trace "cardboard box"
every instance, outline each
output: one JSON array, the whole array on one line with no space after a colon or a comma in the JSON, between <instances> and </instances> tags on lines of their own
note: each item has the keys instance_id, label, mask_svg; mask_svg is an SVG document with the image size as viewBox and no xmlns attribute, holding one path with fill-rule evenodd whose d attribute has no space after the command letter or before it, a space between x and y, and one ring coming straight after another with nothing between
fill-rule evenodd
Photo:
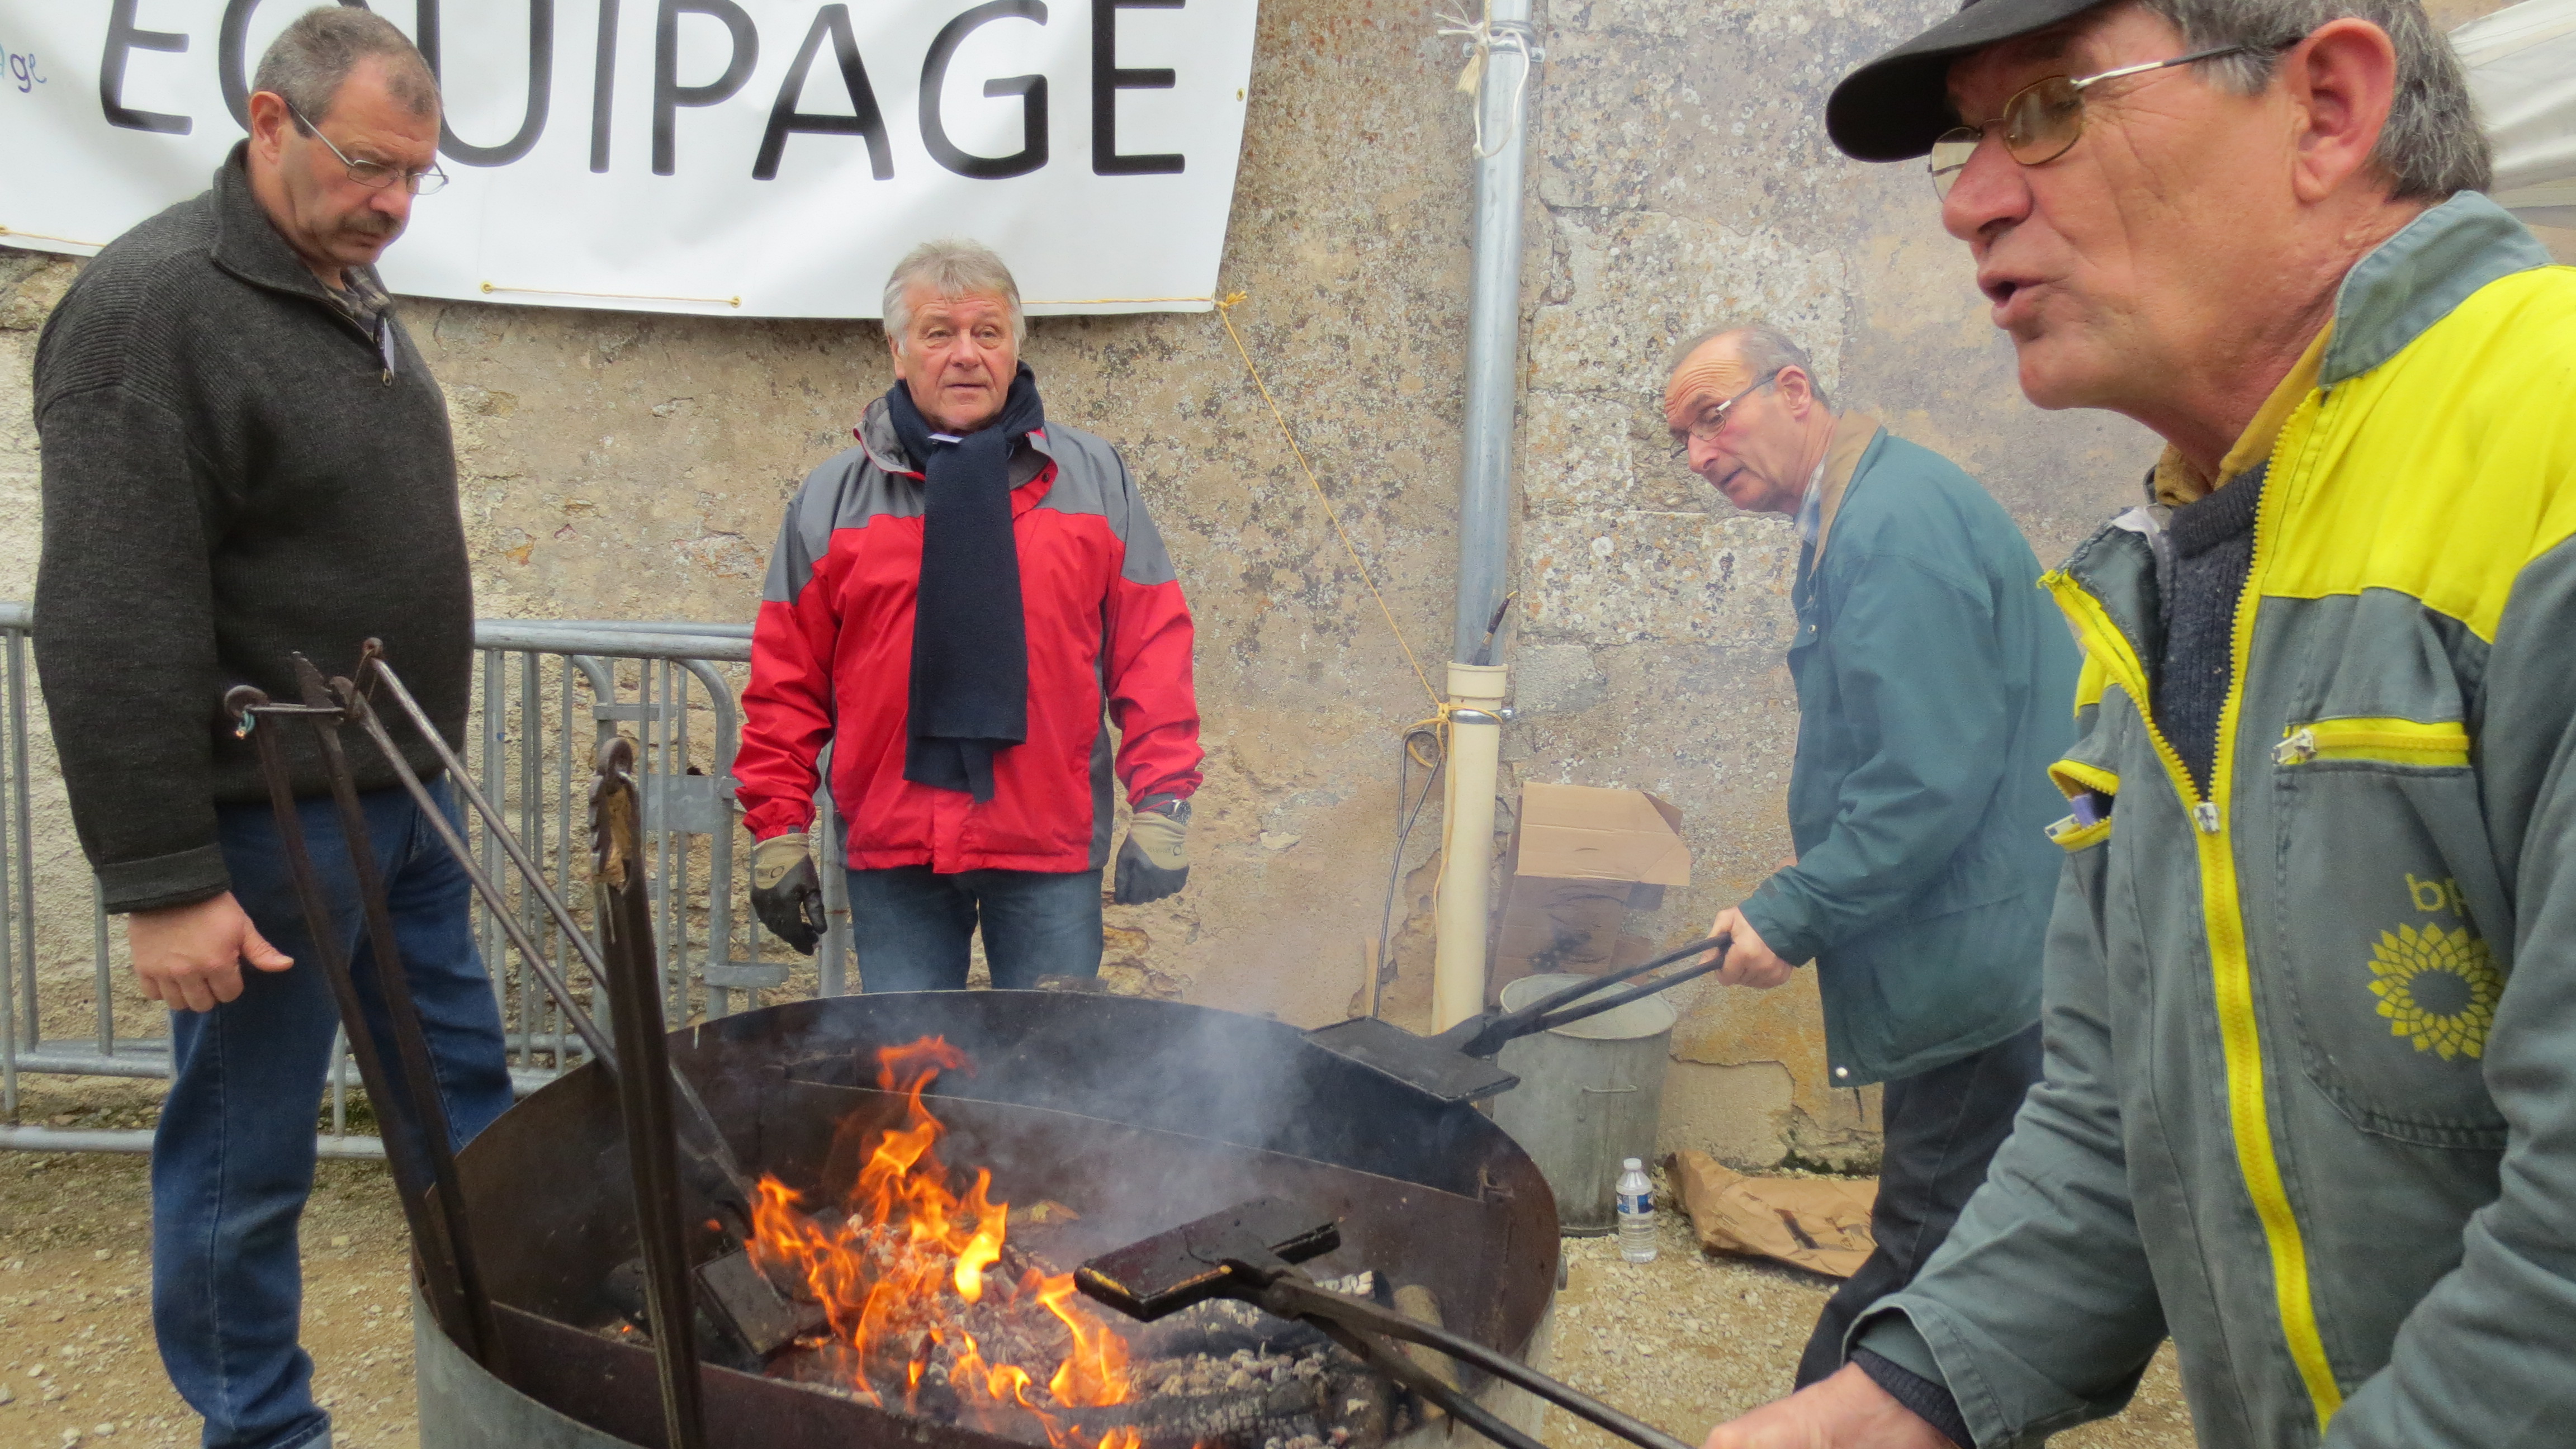
<instances>
[{"instance_id":1,"label":"cardboard box","mask_svg":"<svg viewBox=\"0 0 2576 1449\"><path fill-rule=\"evenodd\" d=\"M1666 887L1689 884L1690 855L1680 833L1681 811L1642 790L1534 783L1524 787L1510 847L1489 970L1489 1002L1511 981L1548 971L1593 974L1648 958L1652 943L1621 931L1628 909L1658 909Z\"/></svg>"}]
</instances>

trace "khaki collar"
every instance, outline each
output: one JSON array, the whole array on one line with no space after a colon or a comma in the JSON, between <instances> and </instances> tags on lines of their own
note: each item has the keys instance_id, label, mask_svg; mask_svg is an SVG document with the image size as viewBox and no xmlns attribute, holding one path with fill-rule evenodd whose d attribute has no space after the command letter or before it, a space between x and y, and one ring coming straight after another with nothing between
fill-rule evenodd
<instances>
[{"instance_id":1,"label":"khaki collar","mask_svg":"<svg viewBox=\"0 0 2576 1449\"><path fill-rule=\"evenodd\" d=\"M2194 502L2267 460L2292 413L2318 383L2322 361L2335 329L2330 320L2271 394L2220 463L2215 478L2205 476L2169 444L2156 465L2149 484L2153 502L2178 507Z\"/></svg>"},{"instance_id":2,"label":"khaki collar","mask_svg":"<svg viewBox=\"0 0 2576 1449\"><path fill-rule=\"evenodd\" d=\"M1824 460L1823 475L1819 483L1821 506L1815 556L1821 557L1829 537L1841 502L1862 457L1882 429L1878 420L1870 414L1854 412L1837 417Z\"/></svg>"}]
</instances>

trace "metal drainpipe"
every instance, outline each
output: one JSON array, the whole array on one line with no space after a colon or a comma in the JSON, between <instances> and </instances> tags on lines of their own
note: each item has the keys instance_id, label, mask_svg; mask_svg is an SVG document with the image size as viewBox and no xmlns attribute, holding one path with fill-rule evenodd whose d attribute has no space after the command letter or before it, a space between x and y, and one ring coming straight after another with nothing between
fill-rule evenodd
<instances>
[{"instance_id":1,"label":"metal drainpipe","mask_svg":"<svg viewBox=\"0 0 2576 1449\"><path fill-rule=\"evenodd\" d=\"M1529 0L1491 0L1487 24L1497 42L1488 49L1477 99L1481 147L1475 159L1475 228L1469 321L1454 653L1447 680L1453 713L1444 821L1444 867L1437 905L1433 1003L1436 1029L1446 1029L1484 1009L1491 848L1502 701L1508 696L1505 668L1477 657L1503 592L1509 541L1512 446L1517 397L1526 100L1534 41Z\"/></svg>"}]
</instances>

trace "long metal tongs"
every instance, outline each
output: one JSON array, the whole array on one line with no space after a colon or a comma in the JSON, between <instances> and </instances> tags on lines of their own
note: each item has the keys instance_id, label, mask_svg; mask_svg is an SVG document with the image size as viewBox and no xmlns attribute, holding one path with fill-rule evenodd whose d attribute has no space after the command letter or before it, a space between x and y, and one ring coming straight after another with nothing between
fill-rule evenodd
<instances>
[{"instance_id":1,"label":"long metal tongs","mask_svg":"<svg viewBox=\"0 0 2576 1449\"><path fill-rule=\"evenodd\" d=\"M1491 1061L1508 1041L1591 1017L1702 976L1722 966L1732 938L1723 934L1700 940L1635 965L1581 980L1512 1012L1484 1011L1433 1037L1419 1037L1377 1017L1364 1016L1311 1030L1308 1041L1383 1073L1443 1102L1462 1103L1489 1097L1516 1085L1519 1079ZM1645 981L1636 980L1649 972L1707 951L1712 958Z\"/></svg>"},{"instance_id":2,"label":"long metal tongs","mask_svg":"<svg viewBox=\"0 0 2576 1449\"><path fill-rule=\"evenodd\" d=\"M1418 1344L1523 1388L1642 1449L1693 1449L1689 1444L1460 1334L1360 1298L1324 1289L1294 1265L1336 1249L1341 1239L1334 1219L1285 1199L1260 1197L1095 1258L1077 1267L1072 1275L1080 1292L1139 1321L1149 1322L1220 1296L1246 1302L1282 1318L1306 1321L1363 1360L1505 1449L1544 1449L1540 1442L1505 1423L1499 1416L1386 1340Z\"/></svg>"},{"instance_id":3,"label":"long metal tongs","mask_svg":"<svg viewBox=\"0 0 2576 1449\"><path fill-rule=\"evenodd\" d=\"M613 931L610 913L602 915L608 953L584 930L371 639L364 644L354 677L327 680L303 655L293 657L305 702L279 705L247 685L226 695L225 712L258 746L307 913L323 948L325 972L335 972L327 905L302 847L281 740L261 722L299 719L313 730L339 799L379 972L394 962L386 991L406 1068L405 1085L428 1080L426 1046L402 1039L404 1018L417 1030L395 957L381 879L365 838L339 730L350 723L362 728L510 941L605 1072L628 1094L627 1058L540 950L394 740L371 698L380 692L411 725L521 877L524 892L551 918L616 1010L620 996L651 994L659 1018L659 982L646 914L643 930ZM489 1368L498 1349L489 1302L478 1281L454 1176L451 1136L433 1087L420 1108L427 1161L411 1168L397 1156L396 1175L436 1185L435 1210L407 1193L405 1204L439 1322ZM734 1241L749 1241L754 1189L694 1085L653 1049L640 1069L667 1084L653 1130L674 1165L660 1196L676 1206L684 1192L701 1199ZM710 1288L713 1330L732 1347L755 1359L777 1345L750 1337L744 1323L782 1324L792 1318L763 1276L732 1274ZM372 1101L400 1109L406 1098L395 1097L357 1007L354 988L334 979L348 1034ZM625 781L632 827L631 744L627 755L601 763ZM409 1151L400 1131L387 1133L388 1154ZM623 890L641 896L642 872L630 869ZM656 1332L656 1351L667 1355L668 1335Z\"/></svg>"},{"instance_id":4,"label":"long metal tongs","mask_svg":"<svg viewBox=\"0 0 2576 1449\"><path fill-rule=\"evenodd\" d=\"M1676 949L1643 962L1571 984L1510 1013L1486 1012L1430 1039L1475 1058L1491 1058L1510 1040L1567 1025L1608 1011L1720 969L1731 946L1731 935L1721 934ZM1619 983L1631 982L1651 971L1704 952L1713 953L1710 959L1606 995L1596 995Z\"/></svg>"},{"instance_id":5,"label":"long metal tongs","mask_svg":"<svg viewBox=\"0 0 2576 1449\"><path fill-rule=\"evenodd\" d=\"M334 678L321 687L319 671L300 655L295 658L300 677L309 672L306 707L276 706L261 697L243 710L230 707L233 697L259 694L244 687L227 697L227 712L248 735L257 716L293 715L305 718L337 748L336 725L353 722L364 730L502 929L593 1056L613 1077L620 1070L617 1049L519 922L496 883L477 864L470 849L403 754L369 699L379 686L436 757L447 776L515 867L528 898L543 907L595 980L609 980L608 963L557 892L547 884L541 867L516 837L384 657L378 640L368 639L353 678ZM685 1076L673 1073L681 1148L700 1169L692 1185L707 1195L738 1238L749 1233L753 1186L703 1101Z\"/></svg>"},{"instance_id":6,"label":"long metal tongs","mask_svg":"<svg viewBox=\"0 0 2576 1449\"><path fill-rule=\"evenodd\" d=\"M693 1326L695 1318L675 1147L672 1086L678 1075L669 1068L658 964L643 873L639 798L633 777L634 746L621 736L601 746L592 801L594 899L608 973L603 977L617 1039L629 1068L616 1078L643 1259L646 1300L664 1412L667 1449L702 1449L706 1441L702 1386Z\"/></svg>"},{"instance_id":7,"label":"long metal tongs","mask_svg":"<svg viewBox=\"0 0 2576 1449\"><path fill-rule=\"evenodd\" d=\"M350 1051L383 1127L381 1133L433 1315L473 1359L495 1374L503 1372L501 1341L477 1264L454 1160L453 1129L439 1092L424 1031L403 970L369 828L337 732L337 717L318 673L299 655L295 661L307 704L276 706L255 687L236 687L225 697L225 710L254 740L289 871L306 922L313 955L335 998ZM298 716L312 726L335 803L367 934L370 973L400 1060L398 1080L378 1048L328 898L311 860L278 732L253 728L258 717Z\"/></svg>"}]
</instances>

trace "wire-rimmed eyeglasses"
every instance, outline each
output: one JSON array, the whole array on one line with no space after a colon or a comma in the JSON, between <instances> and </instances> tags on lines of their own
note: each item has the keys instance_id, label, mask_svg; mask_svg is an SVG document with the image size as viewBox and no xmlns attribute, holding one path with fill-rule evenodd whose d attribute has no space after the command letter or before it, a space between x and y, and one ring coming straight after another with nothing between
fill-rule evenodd
<instances>
[{"instance_id":1,"label":"wire-rimmed eyeglasses","mask_svg":"<svg viewBox=\"0 0 2576 1449\"><path fill-rule=\"evenodd\" d=\"M1994 120L1979 126L1958 126L1944 133L1933 143L1927 162L1936 195L1944 200L1985 135L2000 125L2006 153L2023 166L2038 166L2057 159L2073 147L2084 132L2084 91L2098 83L2242 53L2270 53L2286 46L2240 43L2206 49L2173 58L2124 66L2083 77L2050 76L2037 81L2012 94Z\"/></svg>"},{"instance_id":2,"label":"wire-rimmed eyeglasses","mask_svg":"<svg viewBox=\"0 0 2576 1449\"><path fill-rule=\"evenodd\" d=\"M434 163L428 167L409 171L383 162L353 159L341 151L315 124L290 102L287 109L304 131L320 141L342 163L353 182L372 189L385 189L400 182L414 196L434 193L447 184L449 176Z\"/></svg>"},{"instance_id":3,"label":"wire-rimmed eyeglasses","mask_svg":"<svg viewBox=\"0 0 2576 1449\"><path fill-rule=\"evenodd\" d=\"M1687 427L1672 429L1673 458L1687 459L1690 441L1712 441L1723 431L1737 405L1756 391L1776 381L1784 369L1775 369L1733 396L1706 408Z\"/></svg>"}]
</instances>

